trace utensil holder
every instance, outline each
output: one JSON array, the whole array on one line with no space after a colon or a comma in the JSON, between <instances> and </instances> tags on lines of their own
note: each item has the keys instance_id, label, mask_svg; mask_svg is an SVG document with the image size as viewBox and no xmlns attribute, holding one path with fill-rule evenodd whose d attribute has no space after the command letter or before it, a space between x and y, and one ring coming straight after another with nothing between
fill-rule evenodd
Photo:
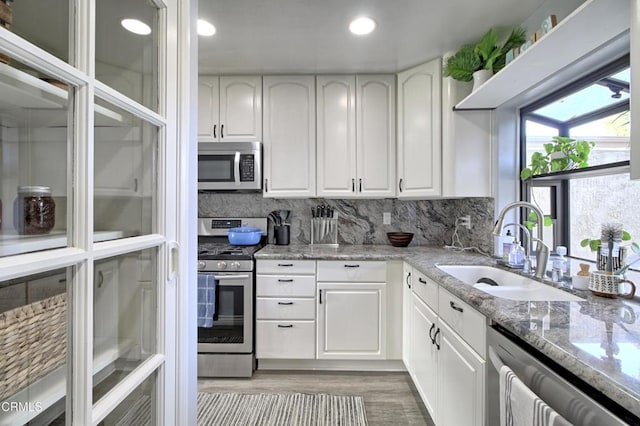
<instances>
[{"instance_id":1,"label":"utensil holder","mask_svg":"<svg viewBox=\"0 0 640 426\"><path fill-rule=\"evenodd\" d=\"M280 225L274 227L275 245L289 245L290 241L290 225Z\"/></svg>"},{"instance_id":2,"label":"utensil holder","mask_svg":"<svg viewBox=\"0 0 640 426\"><path fill-rule=\"evenodd\" d=\"M338 247L338 218L331 218L317 217L311 219L311 245L320 245Z\"/></svg>"}]
</instances>

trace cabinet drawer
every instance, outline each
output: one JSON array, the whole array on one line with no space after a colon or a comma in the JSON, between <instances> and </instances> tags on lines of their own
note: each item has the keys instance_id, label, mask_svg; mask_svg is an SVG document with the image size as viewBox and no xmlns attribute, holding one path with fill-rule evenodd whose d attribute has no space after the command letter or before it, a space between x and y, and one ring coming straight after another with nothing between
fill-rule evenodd
<instances>
[{"instance_id":1,"label":"cabinet drawer","mask_svg":"<svg viewBox=\"0 0 640 426\"><path fill-rule=\"evenodd\" d=\"M439 317L444 321L464 340L480 355L485 359L485 336L486 318L470 306L444 289L440 287L438 296L439 300Z\"/></svg>"},{"instance_id":2,"label":"cabinet drawer","mask_svg":"<svg viewBox=\"0 0 640 426\"><path fill-rule=\"evenodd\" d=\"M261 275L257 275L256 286L256 296L289 297L314 297L315 293L316 283L315 276Z\"/></svg>"},{"instance_id":3,"label":"cabinet drawer","mask_svg":"<svg viewBox=\"0 0 640 426\"><path fill-rule=\"evenodd\" d=\"M262 274L315 274L316 270L316 260L257 260L257 273Z\"/></svg>"},{"instance_id":4,"label":"cabinet drawer","mask_svg":"<svg viewBox=\"0 0 640 426\"><path fill-rule=\"evenodd\" d=\"M318 261L318 281L329 282L386 282L386 261Z\"/></svg>"},{"instance_id":5,"label":"cabinet drawer","mask_svg":"<svg viewBox=\"0 0 640 426\"><path fill-rule=\"evenodd\" d=\"M310 299L290 298L257 298L256 303L256 319L269 319L280 320L282 319L315 320L315 298Z\"/></svg>"},{"instance_id":6,"label":"cabinet drawer","mask_svg":"<svg viewBox=\"0 0 640 426\"><path fill-rule=\"evenodd\" d=\"M256 320L256 357L259 359L315 359L315 321L286 321Z\"/></svg>"},{"instance_id":7,"label":"cabinet drawer","mask_svg":"<svg viewBox=\"0 0 640 426\"><path fill-rule=\"evenodd\" d=\"M411 277L411 281L413 292L417 295L432 309L437 312L438 310L438 291L439 285L435 282L414 268L413 271L413 276Z\"/></svg>"}]
</instances>

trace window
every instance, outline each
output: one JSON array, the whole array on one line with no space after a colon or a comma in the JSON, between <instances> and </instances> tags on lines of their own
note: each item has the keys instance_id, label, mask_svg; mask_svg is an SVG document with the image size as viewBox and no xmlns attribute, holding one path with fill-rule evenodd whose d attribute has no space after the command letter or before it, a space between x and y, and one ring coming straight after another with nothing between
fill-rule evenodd
<instances>
[{"instance_id":1,"label":"window","mask_svg":"<svg viewBox=\"0 0 640 426\"><path fill-rule=\"evenodd\" d=\"M633 237L640 238L640 217L630 209L624 209L625 200L638 198L640 194L640 182L631 181L629 177L630 142L630 114L629 109L630 87L629 57L626 56L532 104L521 109L521 167L531 167L534 153L541 153L550 163L557 154L548 154L555 137L566 137L579 141L594 142L589 147L588 164L579 164L574 160L569 160L561 164L568 167L551 167L534 170L534 176L522 182L522 198L538 205L544 213L552 219L552 224L544 229L544 241L552 250L558 245L567 245L569 255L594 261L595 255L587 248L581 247L580 242L587 238L599 238L602 223L615 221L622 223L624 228Z\"/></svg>"}]
</instances>

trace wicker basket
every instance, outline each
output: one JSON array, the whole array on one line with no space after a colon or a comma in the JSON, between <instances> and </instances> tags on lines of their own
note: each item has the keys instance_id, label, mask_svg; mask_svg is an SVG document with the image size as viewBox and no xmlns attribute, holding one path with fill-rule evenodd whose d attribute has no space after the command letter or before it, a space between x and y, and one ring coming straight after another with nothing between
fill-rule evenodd
<instances>
[{"instance_id":1,"label":"wicker basket","mask_svg":"<svg viewBox=\"0 0 640 426\"><path fill-rule=\"evenodd\" d=\"M5 312L0 314L0 401L20 391L65 362L66 356L67 306L66 292L46 299Z\"/></svg>"}]
</instances>

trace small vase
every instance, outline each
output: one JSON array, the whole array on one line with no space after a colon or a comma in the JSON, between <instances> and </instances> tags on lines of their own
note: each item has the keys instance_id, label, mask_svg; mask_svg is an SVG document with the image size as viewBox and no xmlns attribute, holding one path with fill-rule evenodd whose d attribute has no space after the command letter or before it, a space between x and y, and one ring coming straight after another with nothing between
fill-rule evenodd
<instances>
[{"instance_id":1,"label":"small vase","mask_svg":"<svg viewBox=\"0 0 640 426\"><path fill-rule=\"evenodd\" d=\"M472 90L474 91L492 77L493 73L491 70L483 69L481 70L475 71L473 74L473 88Z\"/></svg>"}]
</instances>

